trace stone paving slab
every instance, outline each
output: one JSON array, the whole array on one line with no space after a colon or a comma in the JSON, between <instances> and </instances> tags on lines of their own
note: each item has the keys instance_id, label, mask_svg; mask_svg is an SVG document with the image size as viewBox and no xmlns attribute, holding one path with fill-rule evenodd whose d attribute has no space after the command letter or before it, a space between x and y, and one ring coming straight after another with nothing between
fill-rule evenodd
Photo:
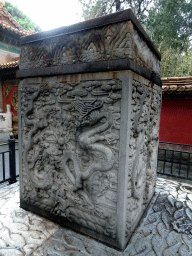
<instances>
[{"instance_id":1,"label":"stone paving slab","mask_svg":"<svg viewBox=\"0 0 192 256\"><path fill-rule=\"evenodd\" d=\"M20 256L29 255L38 247L51 237L52 234L59 229L58 225L44 218L38 216L30 212L24 210L19 207L19 182L11 185L4 184L0 186L0 205L1 203L0 212L0 255L6 256L10 255L12 256L16 255Z\"/></svg>"},{"instance_id":2,"label":"stone paving slab","mask_svg":"<svg viewBox=\"0 0 192 256\"><path fill-rule=\"evenodd\" d=\"M174 181L158 178L156 190L157 198L154 203L150 208L147 214L133 236L129 245L125 251L124 255L135 256L133 255L146 256L174 256L178 255L183 256L192 256L192 187L191 185Z\"/></svg>"},{"instance_id":3,"label":"stone paving slab","mask_svg":"<svg viewBox=\"0 0 192 256\"><path fill-rule=\"evenodd\" d=\"M176 256L192 256L192 185L162 178L158 178L157 181L156 193L152 201L149 206L147 213L143 217L129 244L124 252L119 252L92 239L65 228L59 228L59 226L43 218L19 208L19 190L18 183L8 186L0 186L0 200L1 204L0 215L0 256L14 255L53 256L92 256Z\"/></svg>"}]
</instances>

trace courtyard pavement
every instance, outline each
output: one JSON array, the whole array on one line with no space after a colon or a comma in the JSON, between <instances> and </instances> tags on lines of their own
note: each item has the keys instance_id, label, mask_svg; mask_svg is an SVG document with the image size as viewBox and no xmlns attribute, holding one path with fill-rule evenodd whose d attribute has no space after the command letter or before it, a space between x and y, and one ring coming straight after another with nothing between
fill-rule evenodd
<instances>
[{"instance_id":1,"label":"courtyard pavement","mask_svg":"<svg viewBox=\"0 0 192 256\"><path fill-rule=\"evenodd\" d=\"M4 184L0 185L0 256L27 256L27 255L42 256L136 256L192 256L192 185L185 182L166 178L158 177L155 195L141 221L134 233L127 247L124 252L119 252L104 245L86 236L81 235L69 229L61 227L54 223L46 219L24 210L19 207L19 182L11 185Z\"/></svg>"}]
</instances>

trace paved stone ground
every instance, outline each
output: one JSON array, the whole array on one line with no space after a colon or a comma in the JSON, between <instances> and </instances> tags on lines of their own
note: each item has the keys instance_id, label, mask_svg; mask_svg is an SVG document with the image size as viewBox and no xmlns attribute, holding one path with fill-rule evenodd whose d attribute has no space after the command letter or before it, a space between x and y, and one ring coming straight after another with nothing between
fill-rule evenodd
<instances>
[{"instance_id":1,"label":"paved stone ground","mask_svg":"<svg viewBox=\"0 0 192 256\"><path fill-rule=\"evenodd\" d=\"M32 252L50 238L59 228L59 226L49 221L30 212L24 210L19 207L19 182L11 185L4 184L0 186L0 205L1 203L0 212L0 256L16 256L31 255Z\"/></svg>"},{"instance_id":2,"label":"paved stone ground","mask_svg":"<svg viewBox=\"0 0 192 256\"><path fill-rule=\"evenodd\" d=\"M65 228L61 228L57 225L47 220L32 213L19 208L19 190L18 183L8 186L5 184L0 186L0 200L1 204L0 213L0 256L15 255L54 256L109 256L192 256L192 186L191 184L165 178L158 178L155 196L149 206L147 213L143 217L138 227L134 233L126 250L122 253L108 247L92 239Z\"/></svg>"}]
</instances>

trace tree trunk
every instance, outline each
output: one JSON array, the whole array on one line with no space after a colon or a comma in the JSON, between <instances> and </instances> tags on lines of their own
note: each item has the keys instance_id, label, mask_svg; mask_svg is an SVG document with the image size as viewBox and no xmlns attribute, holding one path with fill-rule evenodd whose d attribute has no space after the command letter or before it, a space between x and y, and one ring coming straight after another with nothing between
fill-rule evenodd
<instances>
[{"instance_id":1,"label":"tree trunk","mask_svg":"<svg viewBox=\"0 0 192 256\"><path fill-rule=\"evenodd\" d=\"M115 0L116 12L119 11L120 11L121 5L121 4L120 0Z\"/></svg>"}]
</instances>

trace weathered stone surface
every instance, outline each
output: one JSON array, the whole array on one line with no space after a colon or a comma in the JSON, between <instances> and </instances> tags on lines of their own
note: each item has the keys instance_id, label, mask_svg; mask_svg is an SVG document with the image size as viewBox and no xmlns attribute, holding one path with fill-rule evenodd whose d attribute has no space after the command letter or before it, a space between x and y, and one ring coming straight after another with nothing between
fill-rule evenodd
<instances>
[{"instance_id":1,"label":"weathered stone surface","mask_svg":"<svg viewBox=\"0 0 192 256\"><path fill-rule=\"evenodd\" d=\"M22 195L22 201L26 203L43 209L55 216L59 215L72 221L106 235L116 238L116 218L117 196L117 179L119 152L121 95L122 83L121 79L113 79L113 73L102 75L103 79L99 79L102 74L71 76L55 77L37 80L33 79L24 80L21 84L22 98L21 96L22 110L22 118L21 125L23 128L22 148L23 152ZM29 83L34 85L29 87Z\"/></svg>"},{"instance_id":2,"label":"weathered stone surface","mask_svg":"<svg viewBox=\"0 0 192 256\"><path fill-rule=\"evenodd\" d=\"M192 255L192 241L191 236L192 232L191 219L191 211L188 206L191 202L189 199L192 190L192 186L187 184L180 184L179 182L168 180L162 178L158 178L156 191L157 193L157 198L153 206L149 209L148 214L145 219L143 219L142 223L135 234L132 238L129 245L126 249L123 255L129 256L138 255L142 256L147 255L160 255L174 255L172 256L178 255L185 256ZM181 202L179 198L179 194L184 196L186 200Z\"/></svg>"},{"instance_id":3,"label":"weathered stone surface","mask_svg":"<svg viewBox=\"0 0 192 256\"><path fill-rule=\"evenodd\" d=\"M80 63L87 63L95 61L97 62L105 60L120 59L126 58L128 57L141 66L144 67L160 76L160 62L157 56L149 47L147 43L137 29L130 20L122 22L116 24L103 26L98 28L94 28L84 32L84 31L62 36L53 37L28 44L24 44L21 49L20 69L26 69L57 66ZM32 36L31 40L33 40Z\"/></svg>"},{"instance_id":4,"label":"weathered stone surface","mask_svg":"<svg viewBox=\"0 0 192 256\"><path fill-rule=\"evenodd\" d=\"M19 188L18 183L16 183L10 186L6 185L0 185L0 200L1 204L0 213L0 255L5 256L15 255L21 256L25 256L30 255L36 248L44 243L48 239L59 229L59 225L55 224L44 218L42 218L30 212L25 211L19 207L20 200L19 197Z\"/></svg>"},{"instance_id":5,"label":"weathered stone surface","mask_svg":"<svg viewBox=\"0 0 192 256\"><path fill-rule=\"evenodd\" d=\"M0 198L1 202L0 217L0 222L4 224L0 229L0 255L7 256L13 255L24 256L30 255L37 256L49 256L72 255L77 256L81 255L92 256L96 255L109 256L128 256L171 255L192 256L191 224L189 212L192 201L190 200L192 193L192 185L186 184L175 181L162 178L157 178L156 194L150 203L147 215L143 217L139 225L134 232L129 244L123 253L115 250L92 239L65 228L61 229L57 225L50 222L43 218L19 208L19 190L18 183L10 185L0 185ZM19 238L21 234L26 243L21 244ZM185 198L185 202L180 202L179 198L182 194ZM21 230L21 225L27 227L28 231ZM173 228L175 223L180 230ZM46 239L40 239L45 233ZM177 213L181 211L184 213L183 216ZM6 238L9 233L9 239ZM10 247L10 240L12 244Z\"/></svg>"},{"instance_id":6,"label":"weathered stone surface","mask_svg":"<svg viewBox=\"0 0 192 256\"><path fill-rule=\"evenodd\" d=\"M140 79L136 74L133 78L132 89L131 111L130 130L129 148L128 175L127 202L126 234L129 238L135 227L134 223L137 224L146 207L153 195L156 182L156 172L157 160L158 140L159 136L158 134L160 118L161 94L161 89L157 86L150 83L144 79Z\"/></svg>"},{"instance_id":7,"label":"weathered stone surface","mask_svg":"<svg viewBox=\"0 0 192 256\"><path fill-rule=\"evenodd\" d=\"M71 222L78 224L75 228L81 231L80 225L111 238L114 244L125 231L124 244L130 237L154 191L156 172L156 166L161 97L160 88L139 76L129 71L113 72L91 74L83 74L76 76L63 76L47 78L25 79L20 84L21 96L21 118L22 136L21 143L23 155L22 159L21 188L21 206L28 207L33 210L32 206L47 212L55 219L59 216ZM98 235L98 239L105 240L102 236Z\"/></svg>"},{"instance_id":8,"label":"weathered stone surface","mask_svg":"<svg viewBox=\"0 0 192 256\"><path fill-rule=\"evenodd\" d=\"M96 256L100 255L105 256L121 256L123 255L119 252L106 246L91 239L66 229L62 229L55 233L50 240L33 253L33 256L46 256L50 255L55 256L64 256L62 255L68 256L72 255L77 256Z\"/></svg>"},{"instance_id":9,"label":"weathered stone surface","mask_svg":"<svg viewBox=\"0 0 192 256\"><path fill-rule=\"evenodd\" d=\"M154 193L156 174L158 142L158 133L160 117L161 99L161 89L151 77L150 81L129 70L110 71L106 69L106 72L85 73L43 77L24 78L20 84L20 125L21 179L21 206L54 220L61 224L72 228L89 235L116 248L124 249ZM58 66L70 64L73 69L73 63L94 61L96 63L102 60L116 58L121 60L130 54L135 63L157 73L156 67L160 64L157 56L155 65L154 54L143 39L138 33L130 20L99 27L68 35L55 37L25 44L21 58L21 68L29 68L46 67L52 65ZM146 48L145 53L141 52Z\"/></svg>"}]
</instances>

